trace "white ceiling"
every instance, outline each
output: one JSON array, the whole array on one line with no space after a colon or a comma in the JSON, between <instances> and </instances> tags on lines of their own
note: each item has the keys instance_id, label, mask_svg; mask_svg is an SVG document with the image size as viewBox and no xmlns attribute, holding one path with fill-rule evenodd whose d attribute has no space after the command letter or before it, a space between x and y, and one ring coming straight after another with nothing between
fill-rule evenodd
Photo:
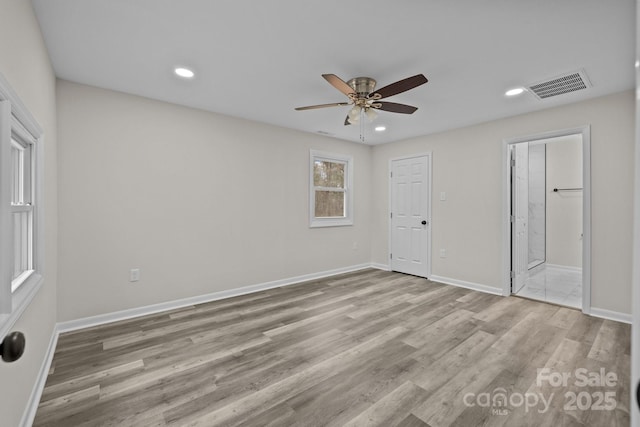
<instances>
[{"instance_id":1,"label":"white ceiling","mask_svg":"<svg viewBox=\"0 0 640 427\"><path fill-rule=\"evenodd\" d=\"M343 126L349 106L297 112L293 107L343 101L347 98L325 81L320 74L333 73L346 80L360 75L377 79L379 87L422 72L429 80L427 84L387 99L420 107L413 115L382 112L365 130L366 142L374 145L556 106L634 88L635 0L386 0L316 1L284 0L33 0L56 74L63 79L314 133L322 131L344 140L359 141L360 126ZM505 98L504 91L515 86L525 86L583 68L594 87L541 101L528 92L516 98ZM191 82L173 76L174 66L187 65L197 73ZM386 124L387 132L373 133L373 125Z\"/></svg>"}]
</instances>

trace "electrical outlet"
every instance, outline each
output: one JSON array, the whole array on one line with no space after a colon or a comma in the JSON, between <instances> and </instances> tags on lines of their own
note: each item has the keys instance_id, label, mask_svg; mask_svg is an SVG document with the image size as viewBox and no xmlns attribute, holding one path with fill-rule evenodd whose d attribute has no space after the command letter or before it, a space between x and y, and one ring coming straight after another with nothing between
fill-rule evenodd
<instances>
[{"instance_id":1,"label":"electrical outlet","mask_svg":"<svg viewBox=\"0 0 640 427\"><path fill-rule=\"evenodd\" d=\"M440 257L442 258L446 258L446 249L440 249Z\"/></svg>"},{"instance_id":2,"label":"electrical outlet","mask_svg":"<svg viewBox=\"0 0 640 427\"><path fill-rule=\"evenodd\" d=\"M140 280L140 269L136 268L130 270L130 282L136 282Z\"/></svg>"}]
</instances>

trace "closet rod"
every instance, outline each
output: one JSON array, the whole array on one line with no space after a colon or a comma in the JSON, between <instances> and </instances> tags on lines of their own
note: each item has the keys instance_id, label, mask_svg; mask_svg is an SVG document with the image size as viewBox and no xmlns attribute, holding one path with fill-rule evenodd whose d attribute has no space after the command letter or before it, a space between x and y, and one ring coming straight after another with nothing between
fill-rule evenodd
<instances>
[{"instance_id":1,"label":"closet rod","mask_svg":"<svg viewBox=\"0 0 640 427\"><path fill-rule=\"evenodd\" d=\"M582 188L554 188L553 190L554 192L565 191L580 191L584 189Z\"/></svg>"}]
</instances>

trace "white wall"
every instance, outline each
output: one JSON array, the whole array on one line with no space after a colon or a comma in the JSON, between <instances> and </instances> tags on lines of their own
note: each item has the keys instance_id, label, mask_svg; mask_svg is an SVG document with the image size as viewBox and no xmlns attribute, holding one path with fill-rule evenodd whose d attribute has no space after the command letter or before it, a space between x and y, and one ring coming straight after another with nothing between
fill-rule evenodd
<instances>
[{"instance_id":1,"label":"white wall","mask_svg":"<svg viewBox=\"0 0 640 427\"><path fill-rule=\"evenodd\" d=\"M243 120L60 80L58 84L60 219L58 321L65 321L313 273L370 263L370 147ZM355 219L353 226L309 229L308 177L310 149L354 155ZM130 268L141 268L141 280L132 284L128 281Z\"/></svg>"},{"instance_id":2,"label":"white wall","mask_svg":"<svg viewBox=\"0 0 640 427\"><path fill-rule=\"evenodd\" d=\"M0 417L0 423L4 426L18 426L43 362L56 320L57 234L57 209L55 79L30 0L0 0L0 14L2 18L0 28L0 71L44 130L45 174L44 184L45 200L45 280L41 290L16 324L14 330L22 331L26 337L26 351L21 359L11 364L0 362Z\"/></svg>"},{"instance_id":3,"label":"white wall","mask_svg":"<svg viewBox=\"0 0 640 427\"><path fill-rule=\"evenodd\" d=\"M550 131L591 125L592 162L592 307L629 314L631 310L631 239L633 184L634 98L632 90L582 102L384 145L374 147L372 169L373 173L372 186L378 189L372 207L372 262L388 265L388 162L390 158L429 151L433 153L433 194L448 193L446 202L434 196L432 213L433 241L432 274L493 287L499 293L502 288L502 275L507 267L503 265L502 240L502 186L503 168L502 159L503 141ZM447 258L440 258L437 253L442 248L447 249Z\"/></svg>"},{"instance_id":4,"label":"white wall","mask_svg":"<svg viewBox=\"0 0 640 427\"><path fill-rule=\"evenodd\" d=\"M547 216L547 239L546 243L547 263L557 265L580 268L582 264L582 217L583 191L565 191L553 192L554 188L582 188L582 135L572 135L563 137L546 140L547 162L546 206Z\"/></svg>"}]
</instances>

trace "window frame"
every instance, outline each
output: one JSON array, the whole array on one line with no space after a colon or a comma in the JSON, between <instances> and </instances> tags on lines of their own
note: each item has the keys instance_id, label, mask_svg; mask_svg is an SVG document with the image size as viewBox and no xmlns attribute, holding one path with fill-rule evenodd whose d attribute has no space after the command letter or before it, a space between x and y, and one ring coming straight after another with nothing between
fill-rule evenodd
<instances>
[{"instance_id":1,"label":"window frame","mask_svg":"<svg viewBox=\"0 0 640 427\"><path fill-rule=\"evenodd\" d=\"M44 152L42 145L44 139L43 130L0 72L0 233L2 237L0 241L0 339L8 333L38 292L44 282L44 237L43 180ZM29 212L31 217L26 240L31 246L28 256L28 268L24 270L14 279L15 260L14 215L20 212ZM12 146L15 142L30 151L27 167L29 171L24 181L25 190L25 199L13 204L14 187L13 187Z\"/></svg>"},{"instance_id":2,"label":"window frame","mask_svg":"<svg viewBox=\"0 0 640 427\"><path fill-rule=\"evenodd\" d=\"M11 292L15 293L29 278L35 272L34 265L34 236L35 202L33 196L35 192L35 142L30 135L22 135L13 125L10 143L11 147L20 150L16 159L12 150L11 155L11 162L16 164L11 164L12 178L12 193L10 209L12 215L13 225L12 229L14 233L13 237L14 247L12 254L14 258L14 267L12 277ZM16 215L22 215L26 214L25 218L20 218L21 237L16 236Z\"/></svg>"},{"instance_id":3,"label":"window frame","mask_svg":"<svg viewBox=\"0 0 640 427\"><path fill-rule=\"evenodd\" d=\"M353 177L354 165L353 156L349 155L339 154L315 150L310 150L309 175L309 228L324 227L349 226L353 225ZM328 162L341 163L345 165L345 177L344 188L345 200L344 204L345 210L345 215L341 217L315 217L315 200L316 191L320 191L327 190L323 187L316 187L314 181L314 165L316 161L324 161Z\"/></svg>"}]
</instances>

